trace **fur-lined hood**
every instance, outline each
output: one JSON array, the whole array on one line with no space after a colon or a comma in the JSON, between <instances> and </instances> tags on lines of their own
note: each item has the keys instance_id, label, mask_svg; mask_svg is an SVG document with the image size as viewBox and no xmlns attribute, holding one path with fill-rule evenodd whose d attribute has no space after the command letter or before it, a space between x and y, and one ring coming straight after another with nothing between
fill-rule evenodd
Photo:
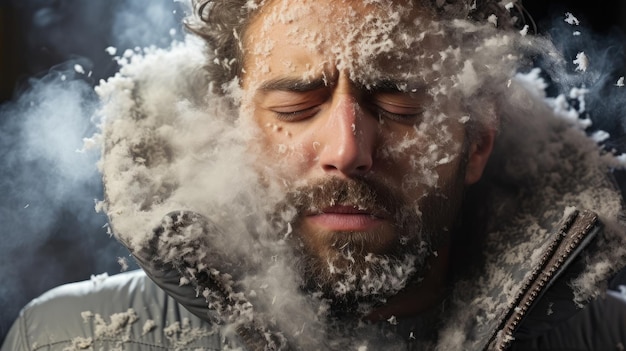
<instances>
[{"instance_id":1,"label":"fur-lined hood","mask_svg":"<svg viewBox=\"0 0 626 351\"><path fill-rule=\"evenodd\" d=\"M250 169L251 161L245 145L247 129L236 119L237 113L227 99L212 95L202 67L205 63L202 44L190 39L167 50L154 49L130 58L119 58L123 66L120 73L96 88L103 102L101 110L103 155L100 165L103 174L106 200L99 204L109 217L113 234L138 256L142 249L155 245L153 228L160 225L162 218L173 211L190 211L216 224L214 231L225 231L226 239L193 230L179 233L190 237L161 236L157 243L165 256L139 259L150 270L150 260L173 264L181 271L180 284L196 284L201 296L188 299L210 299L206 287L194 280L203 269L210 273L211 267L202 266L206 259L198 252L202 243L217 244L232 266L258 266L258 272L271 271L270 279L287 276L279 260L269 264L250 252L262 252L280 256L283 242L249 233L267 231L262 209L265 202L275 201ZM596 212L605 229L581 255L585 269L570 282L577 303L581 304L604 293L606 280L626 263L626 232L621 221L622 198L608 172L620 163L585 134L580 118L556 99L548 99L534 84L541 79L533 72L512 80L508 100L499 103L502 127L482 184L492 198L486 235L481 241L483 265L479 275L458 283L449 303L449 318L441 329L438 350L483 349L495 330L494 317L510 311L526 277L530 275L563 222L575 210ZM318 302L305 296L277 303L283 309L292 311L292 324L300 329L303 323L313 330L321 322ZM258 277L245 276L247 287L282 287L284 282L264 282ZM350 345L372 345L373 340L365 340ZM298 294L296 286L280 292ZM259 314L246 315L242 310L237 313L255 319ZM180 267L189 263L188 272ZM399 340L406 340L410 336L402 335ZM168 62L168 68L163 70L163 62ZM367 333L354 333L359 338Z\"/></svg>"},{"instance_id":2,"label":"fur-lined hood","mask_svg":"<svg viewBox=\"0 0 626 351\"><path fill-rule=\"evenodd\" d=\"M472 276L472 280L457 284L453 301L453 313L441 335L440 350L465 349L483 349L504 315L514 308L520 308L515 303L533 273L541 267L541 262L555 239L569 230L567 222L584 211L596 213L602 226L601 233L581 253L576 267L570 267L566 278L560 283L570 285L574 300L569 302L579 307L604 293L609 277L624 266L626 255L626 232L623 220L622 197L610 171L619 164L612 154L606 152L584 132L585 124L591 121L581 119L569 108L558 107L558 99L548 99L539 91L525 85L540 79L536 70L527 75L517 77L523 89L512 93L528 103L510 106L506 100L501 107L502 128L484 178L484 194L491 197L487 234L483 239L483 265L478 276ZM571 298L561 296L548 303L557 310L559 298ZM536 312L547 316L555 312L546 308ZM518 97L511 97L510 101L516 101ZM590 227L576 230L592 230Z\"/></svg>"}]
</instances>

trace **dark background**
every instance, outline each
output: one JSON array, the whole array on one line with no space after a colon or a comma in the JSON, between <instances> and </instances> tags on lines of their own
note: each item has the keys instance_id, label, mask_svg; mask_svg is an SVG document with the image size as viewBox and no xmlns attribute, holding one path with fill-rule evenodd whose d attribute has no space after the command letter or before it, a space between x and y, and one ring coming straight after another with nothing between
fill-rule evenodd
<instances>
[{"instance_id":1,"label":"dark background","mask_svg":"<svg viewBox=\"0 0 626 351\"><path fill-rule=\"evenodd\" d=\"M31 108L45 104L36 95L48 84L55 88L72 90L76 98L95 101L90 88L101 79L111 76L119 67L104 49L110 46L116 47L119 55L125 49L150 45L167 46L172 40L171 28L176 30L175 38L183 31L180 24L181 11L172 0L0 0L0 324L0 344L22 306L43 292L59 284L87 279L93 274L120 272L119 256L128 258L128 252L106 234L106 218L94 211L94 199L102 199L102 190L95 164L98 154L76 154L60 168L55 158L56 150L34 155L28 152L34 144L26 138L38 139L38 132L44 137L49 130L46 123L39 123ZM626 2L620 0L592 1L561 1L525 0L524 5L537 24L540 33L545 33L557 23L561 23L565 11L572 12L582 23L581 31L590 29L600 37L610 37L619 43L626 28ZM88 136L96 130L88 120L94 107L91 103L78 104L85 121L69 119L83 136ZM77 62L90 74L78 74L72 69ZM75 85L59 78L64 74L80 82ZM34 135L25 136L25 130L35 130ZM41 119L48 118L44 111Z\"/></svg>"},{"instance_id":2,"label":"dark background","mask_svg":"<svg viewBox=\"0 0 626 351\"><path fill-rule=\"evenodd\" d=\"M96 166L98 152L75 152L82 147L82 138L90 136L97 130L89 118L94 113L96 97L92 88L102 79L113 75L118 68L116 61L104 49L111 46L117 48L117 56L126 50L153 45L165 47L182 32L180 5L171 0L0 0L0 344L23 306L44 291L63 283L89 279L91 275L119 273L122 269L117 259L125 258L132 268L136 267L125 249L107 234L105 215L95 212L94 201L103 199L101 182ZM81 65L84 74L75 71L75 64Z\"/></svg>"}]
</instances>

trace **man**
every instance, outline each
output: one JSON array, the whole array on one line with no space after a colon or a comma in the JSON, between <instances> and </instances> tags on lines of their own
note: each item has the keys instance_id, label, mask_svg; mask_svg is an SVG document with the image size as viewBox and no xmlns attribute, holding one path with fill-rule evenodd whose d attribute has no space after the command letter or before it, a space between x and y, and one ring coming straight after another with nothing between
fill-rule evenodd
<instances>
[{"instance_id":1,"label":"man","mask_svg":"<svg viewBox=\"0 0 626 351\"><path fill-rule=\"evenodd\" d=\"M39 345L81 348L114 347L124 349L147 347L277 349L539 349L544 348L617 349L626 342L624 302L606 291L605 282L626 263L621 199L606 174L612 162L572 121L561 118L543 103L537 71L511 79L525 61L523 53L546 43L500 27L513 26L507 9L489 1L473 6L468 2L392 1L271 0L258 2L213 1L196 3L197 15L186 24L207 42L207 60L193 41L164 52L156 51L123 66L121 74L98 88L103 101L103 171L107 196L102 208L108 213L114 234L128 247L148 274L170 297L135 274L125 284L119 276L84 294L75 310L90 306L85 301L117 292L119 301L81 315L90 326L75 327L74 338L50 328L34 337ZM35 317L69 294L56 292L29 306L24 313ZM191 312L169 311L156 318L160 307L172 303L171 298ZM186 319L185 333L170 326ZM146 291L139 300L127 299L136 291ZM16 345L24 341L12 335L7 345ZM109 324L102 316L119 309ZM206 63L206 77L197 67ZM28 324L19 332L31 335Z\"/></svg>"}]
</instances>

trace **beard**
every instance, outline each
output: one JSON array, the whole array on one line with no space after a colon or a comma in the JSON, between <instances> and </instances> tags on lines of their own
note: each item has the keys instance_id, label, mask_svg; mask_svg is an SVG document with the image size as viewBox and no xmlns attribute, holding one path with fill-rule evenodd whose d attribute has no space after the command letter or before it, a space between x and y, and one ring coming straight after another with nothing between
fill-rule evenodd
<instances>
[{"instance_id":1,"label":"beard","mask_svg":"<svg viewBox=\"0 0 626 351\"><path fill-rule=\"evenodd\" d=\"M296 266L302 279L302 286L309 292L321 292L323 296L339 303L358 302L382 302L396 294L411 282L420 282L428 271L428 258L436 254L437 248L448 242L451 230L456 220L462 200L464 175L457 171L443 187L434 189L416 199L407 200L403 191L376 179L367 177L345 179L333 177L300 187L288 193L282 208L294 208L297 214L290 239L296 252ZM332 232L311 228L304 224L305 214L318 212L325 208L336 205L352 207L385 219L389 224L366 231L338 231Z\"/></svg>"}]
</instances>

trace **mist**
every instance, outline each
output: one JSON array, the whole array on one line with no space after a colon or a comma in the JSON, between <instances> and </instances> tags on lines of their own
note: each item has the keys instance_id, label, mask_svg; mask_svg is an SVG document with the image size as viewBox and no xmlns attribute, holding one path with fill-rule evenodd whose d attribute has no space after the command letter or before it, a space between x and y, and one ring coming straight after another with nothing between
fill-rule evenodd
<instances>
[{"instance_id":1,"label":"mist","mask_svg":"<svg viewBox=\"0 0 626 351\"><path fill-rule=\"evenodd\" d=\"M181 5L172 1L58 1L9 1L5 8L11 11L16 28L12 33L16 49L26 53L19 64L31 75L19 79L12 100L0 105L0 218L2 243L0 247L0 275L5 283L0 288L0 344L20 309L29 301L49 289L67 282L83 280L102 273L115 274L126 268L117 262L121 258L130 265L129 269L137 268L126 250L108 234L106 215L95 212L95 203L103 198L101 175L96 165L100 156L98 150L86 150L83 139L92 136L97 128L92 118L99 100L92 89L99 80L113 74L118 68L116 60L104 49L112 47L122 54L125 50L148 46L167 46L182 33L180 19L183 15ZM7 72L5 79L14 72Z\"/></svg>"}]
</instances>

